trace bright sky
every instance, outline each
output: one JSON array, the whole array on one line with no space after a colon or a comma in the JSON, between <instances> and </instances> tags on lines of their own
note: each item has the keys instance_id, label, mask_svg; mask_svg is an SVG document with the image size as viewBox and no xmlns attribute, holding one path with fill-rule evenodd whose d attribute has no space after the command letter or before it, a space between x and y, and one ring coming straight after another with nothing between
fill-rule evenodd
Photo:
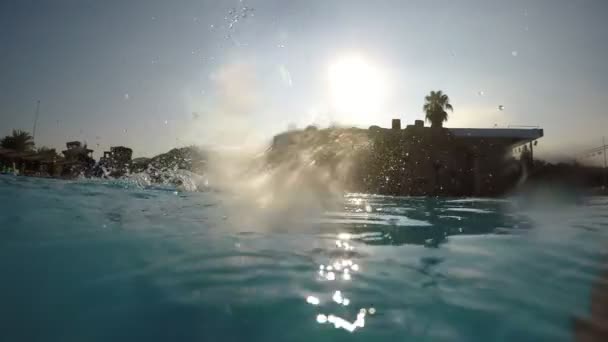
<instances>
[{"instance_id":1,"label":"bright sky","mask_svg":"<svg viewBox=\"0 0 608 342\"><path fill-rule=\"evenodd\" d=\"M36 143L61 149L68 140L84 140L99 154L113 144L133 147L136 156L149 156L188 144L231 146L269 141L272 135L294 124L300 127L313 123L324 125L335 123L365 127L374 124L389 127L391 118L400 118L406 124L422 117L423 97L431 90L442 90L449 95L455 109L446 127L505 127L509 125L541 125L546 132L536 151L546 155L601 145L601 135L608 135L608 117L605 98L608 88L607 0L490 1L486 0L405 1L253 0L179 1L11 0L0 2L0 134L8 134L12 128L32 129L37 98L42 101Z\"/></svg>"}]
</instances>

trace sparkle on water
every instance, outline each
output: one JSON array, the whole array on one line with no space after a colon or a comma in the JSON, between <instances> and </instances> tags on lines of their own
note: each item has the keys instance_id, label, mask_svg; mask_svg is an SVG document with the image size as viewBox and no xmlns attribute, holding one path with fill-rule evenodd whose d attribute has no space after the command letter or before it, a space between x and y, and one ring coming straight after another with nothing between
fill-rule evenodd
<instances>
[{"instance_id":1,"label":"sparkle on water","mask_svg":"<svg viewBox=\"0 0 608 342\"><path fill-rule=\"evenodd\" d=\"M0 245L2 339L9 341L43 340L56 341L76 340L149 341L184 340L242 341L247 340L302 341L361 339L372 341L414 340L419 341L571 341L573 318L588 316L591 290L605 259L608 198L583 198L547 204L557 196L547 196L541 204L517 198L507 200L427 198L411 198L349 194L344 197L344 210L293 221L287 214L281 220L260 218L247 212L233 200L240 195L220 192L189 192L143 182L78 180L72 181L0 176ZM383 209L372 214L356 212L368 206Z\"/></svg>"}]
</instances>

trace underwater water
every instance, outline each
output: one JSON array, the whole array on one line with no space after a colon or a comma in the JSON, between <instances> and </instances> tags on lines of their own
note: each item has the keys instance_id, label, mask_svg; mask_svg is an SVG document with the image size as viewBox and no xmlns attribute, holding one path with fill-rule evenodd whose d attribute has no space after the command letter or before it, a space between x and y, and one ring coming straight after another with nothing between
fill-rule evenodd
<instances>
[{"instance_id":1,"label":"underwater water","mask_svg":"<svg viewBox=\"0 0 608 342\"><path fill-rule=\"evenodd\" d=\"M498 200L478 199L406 198L352 194L345 195L343 208L292 219L275 214L271 220L235 204L239 194L217 192L180 192L167 188L143 188L118 182L66 181L0 175L0 341L548 341L571 341L573 318L589 316L591 288L605 265L608 222L608 198L596 197L547 203L536 198Z\"/></svg>"}]
</instances>

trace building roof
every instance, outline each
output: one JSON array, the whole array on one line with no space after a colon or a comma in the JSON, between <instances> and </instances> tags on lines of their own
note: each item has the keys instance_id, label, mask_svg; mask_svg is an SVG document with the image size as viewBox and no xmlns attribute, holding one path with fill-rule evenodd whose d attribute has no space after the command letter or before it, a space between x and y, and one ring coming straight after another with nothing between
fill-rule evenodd
<instances>
[{"instance_id":1,"label":"building roof","mask_svg":"<svg viewBox=\"0 0 608 342\"><path fill-rule=\"evenodd\" d=\"M111 147L111 151L124 150L122 151L129 150L127 151L132 151L132 149L124 146L113 146L115 147Z\"/></svg>"},{"instance_id":2,"label":"building roof","mask_svg":"<svg viewBox=\"0 0 608 342\"><path fill-rule=\"evenodd\" d=\"M46 163L51 163L55 162L60 159L59 158L49 157L51 156L40 154L33 154L35 155L31 155L23 156L22 159L28 161L34 161Z\"/></svg>"},{"instance_id":3,"label":"building roof","mask_svg":"<svg viewBox=\"0 0 608 342\"><path fill-rule=\"evenodd\" d=\"M467 138L465 137L478 138L503 138L521 141L529 141L541 138L544 134L543 129L536 128L532 129L497 128L447 128L455 137L460 137Z\"/></svg>"}]
</instances>

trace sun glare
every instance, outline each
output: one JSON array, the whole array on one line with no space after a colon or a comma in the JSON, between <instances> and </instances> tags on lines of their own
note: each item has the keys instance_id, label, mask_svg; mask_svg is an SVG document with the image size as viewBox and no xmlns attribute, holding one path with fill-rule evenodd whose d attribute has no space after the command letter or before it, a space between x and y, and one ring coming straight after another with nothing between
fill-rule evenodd
<instances>
[{"instance_id":1,"label":"sun glare","mask_svg":"<svg viewBox=\"0 0 608 342\"><path fill-rule=\"evenodd\" d=\"M346 114L353 119L364 118L368 115L373 114L382 109L386 95L386 82L381 71L378 67L361 57L357 56L347 56L337 60L328 67L328 76L330 96L333 108L342 114Z\"/></svg>"}]
</instances>

